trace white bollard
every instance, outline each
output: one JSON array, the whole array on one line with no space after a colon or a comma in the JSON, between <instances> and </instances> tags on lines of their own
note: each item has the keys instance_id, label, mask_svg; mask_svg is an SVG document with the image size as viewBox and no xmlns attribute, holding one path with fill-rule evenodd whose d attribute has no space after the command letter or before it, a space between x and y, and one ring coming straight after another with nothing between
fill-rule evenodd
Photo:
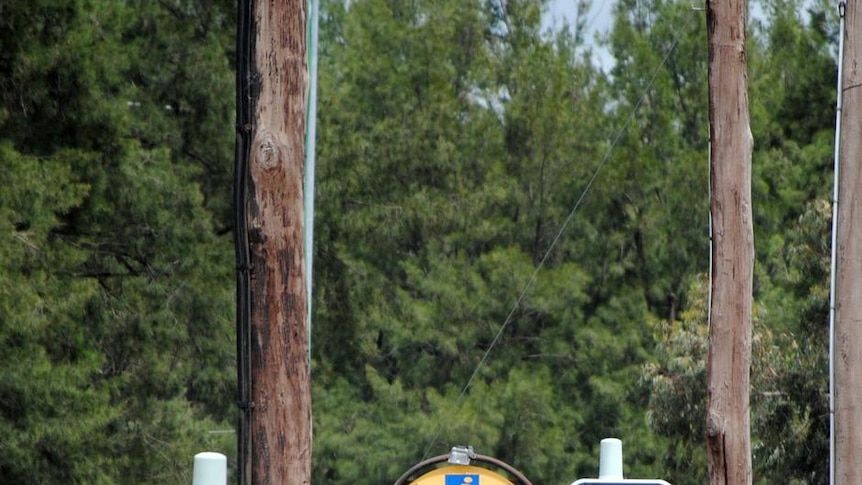
<instances>
[{"instance_id":1,"label":"white bollard","mask_svg":"<svg viewBox=\"0 0 862 485\"><path fill-rule=\"evenodd\" d=\"M226 456L220 453L210 452L203 452L195 455L194 459L193 476L193 480L192 485L227 485L227 460Z\"/></svg>"},{"instance_id":2,"label":"white bollard","mask_svg":"<svg viewBox=\"0 0 862 485\"><path fill-rule=\"evenodd\" d=\"M570 485L670 485L667 481L658 479L624 479L623 474L622 441L615 438L606 438L601 441L599 461L599 475L597 479L586 478L577 480Z\"/></svg>"},{"instance_id":3,"label":"white bollard","mask_svg":"<svg viewBox=\"0 0 862 485\"><path fill-rule=\"evenodd\" d=\"M622 443L620 439L612 438L606 438L601 441L600 447L599 466L599 479L619 480L623 479L623 470Z\"/></svg>"}]
</instances>

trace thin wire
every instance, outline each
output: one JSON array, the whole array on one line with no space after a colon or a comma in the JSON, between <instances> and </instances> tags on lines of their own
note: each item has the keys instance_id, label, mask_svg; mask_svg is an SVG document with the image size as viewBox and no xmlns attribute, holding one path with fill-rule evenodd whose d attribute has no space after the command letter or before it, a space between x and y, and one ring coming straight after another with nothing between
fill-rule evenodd
<instances>
[{"instance_id":1,"label":"thin wire","mask_svg":"<svg viewBox=\"0 0 862 485\"><path fill-rule=\"evenodd\" d=\"M618 131L611 144L606 151L602 159L593 172L585 187L537 266L532 273L509 313L463 388L457 397L456 405L460 405L464 397L487 360L492 350L499 341L534 281L579 208L582 204L602 169L607 164L614 149L619 143L654 84L658 76L691 23L694 16L690 16L683 28L678 31L672 43L668 48L659 64L654 70L647 85L643 90L642 94L629 113L622 126ZM442 430L442 425L438 425L435 435L424 451L423 458L427 457L431 449L436 442Z\"/></svg>"}]
</instances>

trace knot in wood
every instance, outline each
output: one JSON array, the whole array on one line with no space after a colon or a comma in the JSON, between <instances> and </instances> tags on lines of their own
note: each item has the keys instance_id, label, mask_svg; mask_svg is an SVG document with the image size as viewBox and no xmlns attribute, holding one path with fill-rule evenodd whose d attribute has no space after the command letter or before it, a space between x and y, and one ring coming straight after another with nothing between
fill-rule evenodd
<instances>
[{"instance_id":1,"label":"knot in wood","mask_svg":"<svg viewBox=\"0 0 862 485\"><path fill-rule=\"evenodd\" d=\"M258 147L259 152L258 154L257 161L262 168L267 170L272 169L277 167L279 163L279 151L278 144L268 135L264 135L260 141Z\"/></svg>"},{"instance_id":2,"label":"knot in wood","mask_svg":"<svg viewBox=\"0 0 862 485\"><path fill-rule=\"evenodd\" d=\"M706 427L707 437L714 437L720 435L722 432L721 418L716 412L710 411L707 418Z\"/></svg>"}]
</instances>

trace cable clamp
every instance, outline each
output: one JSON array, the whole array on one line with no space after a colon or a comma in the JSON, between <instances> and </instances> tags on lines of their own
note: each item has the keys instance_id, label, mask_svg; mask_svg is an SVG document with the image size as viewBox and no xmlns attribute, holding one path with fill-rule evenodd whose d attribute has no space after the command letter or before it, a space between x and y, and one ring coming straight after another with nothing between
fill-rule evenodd
<instances>
[{"instance_id":1,"label":"cable clamp","mask_svg":"<svg viewBox=\"0 0 862 485\"><path fill-rule=\"evenodd\" d=\"M458 465L469 465L472 459L476 459L476 455L472 446L456 446L451 449L451 452L447 462Z\"/></svg>"},{"instance_id":2,"label":"cable clamp","mask_svg":"<svg viewBox=\"0 0 862 485\"><path fill-rule=\"evenodd\" d=\"M841 0L838 5L838 9L839 17L844 18L845 16L846 2L845 0Z\"/></svg>"}]
</instances>

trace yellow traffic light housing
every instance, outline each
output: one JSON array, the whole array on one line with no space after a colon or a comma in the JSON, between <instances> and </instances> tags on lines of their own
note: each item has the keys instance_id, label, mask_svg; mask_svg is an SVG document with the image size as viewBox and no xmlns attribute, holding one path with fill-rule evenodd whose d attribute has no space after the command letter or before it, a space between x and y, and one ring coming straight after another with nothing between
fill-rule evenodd
<instances>
[{"instance_id":1,"label":"yellow traffic light housing","mask_svg":"<svg viewBox=\"0 0 862 485\"><path fill-rule=\"evenodd\" d=\"M487 469L474 466L452 465L432 470L413 481L412 480L411 485L514 485L511 481L499 474Z\"/></svg>"},{"instance_id":2,"label":"yellow traffic light housing","mask_svg":"<svg viewBox=\"0 0 862 485\"><path fill-rule=\"evenodd\" d=\"M449 455L442 455L420 462L405 472L393 485L533 485L520 471L500 460L487 456L476 454L471 447L453 447ZM503 474L482 466L475 466L473 462L489 466L503 473Z\"/></svg>"}]
</instances>

